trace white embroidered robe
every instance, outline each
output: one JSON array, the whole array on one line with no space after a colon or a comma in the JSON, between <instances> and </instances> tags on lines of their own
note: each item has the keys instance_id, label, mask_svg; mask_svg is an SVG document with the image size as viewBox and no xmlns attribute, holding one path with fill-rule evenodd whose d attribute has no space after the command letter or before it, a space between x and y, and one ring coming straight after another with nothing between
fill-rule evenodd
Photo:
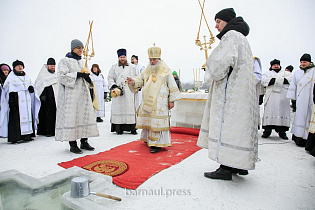
<instances>
[{"instance_id":1,"label":"white embroidered robe","mask_svg":"<svg viewBox=\"0 0 315 210\"><path fill-rule=\"evenodd\" d=\"M289 81L289 74L284 70L279 71L278 73L272 70L268 70L268 71L263 73L262 78L262 85L266 88L266 92L264 100L264 112L262 124L264 126L272 125L279 126L283 126L290 127L290 99L286 98L287 92L288 92L289 84L283 84L285 78ZM276 78L275 85L267 86L272 78Z\"/></svg>"},{"instance_id":2,"label":"white embroidered robe","mask_svg":"<svg viewBox=\"0 0 315 210\"><path fill-rule=\"evenodd\" d=\"M204 148L208 148L208 152L209 158L216 161L221 164L236 168L249 170L255 168L255 163L257 159L258 139L257 133L258 121L258 106L255 87L256 85L256 79L254 73L254 69L253 56L248 42L245 36L238 32L231 30L222 36L220 43L212 52L207 61L205 76L206 83L211 83L198 140L197 145ZM231 66L233 69L228 79L228 73Z\"/></svg>"},{"instance_id":3,"label":"white embroidered robe","mask_svg":"<svg viewBox=\"0 0 315 210\"><path fill-rule=\"evenodd\" d=\"M311 68L305 72L300 69L294 70L292 78L287 94L287 98L289 98L296 101L296 110L294 120L292 126L291 132L296 136L302 138L306 140L308 136L308 131L313 102L313 91L315 76L315 68Z\"/></svg>"},{"instance_id":4,"label":"white embroidered robe","mask_svg":"<svg viewBox=\"0 0 315 210\"><path fill-rule=\"evenodd\" d=\"M156 100L153 104L151 113L144 110L145 101L147 97L151 97L151 93L156 86L149 86L154 83L152 80L153 73L147 69L146 69L138 76L134 78L135 84L133 85L129 85L130 89L134 92L142 87L143 99L138 110L137 117L137 123L136 128L143 129L142 131L140 140L147 142L148 146L152 146L165 147L171 145L170 132L169 134L170 124L170 119L168 105L169 102L173 102L180 99L180 93L173 77L171 71L164 61L160 61L160 67L156 77L158 81L162 77L159 77L160 73L164 73L166 75L161 79L163 79L162 83L158 92Z\"/></svg>"},{"instance_id":5,"label":"white embroidered robe","mask_svg":"<svg viewBox=\"0 0 315 210\"><path fill-rule=\"evenodd\" d=\"M40 101L39 97L35 88L34 89L34 93L30 93L28 89L30 86L34 86L29 76L27 75L22 76L18 76L11 72L8 76L5 82L2 90L1 99L0 122L0 136L4 137L8 137L8 121L10 109L9 106L9 92L18 92L19 107L20 121L21 135L24 135L33 133L32 123L35 130L37 129L37 125L36 121L38 118L38 114L40 107Z\"/></svg>"},{"instance_id":6,"label":"white embroidered robe","mask_svg":"<svg viewBox=\"0 0 315 210\"><path fill-rule=\"evenodd\" d=\"M124 92L123 95L112 99L111 111L111 115L110 122L114 124L136 124L136 100L137 94L132 93L125 82L128 77L133 78L139 74L135 66L136 65L130 65L123 67L116 64L111 67L108 75L108 79L109 87L115 84L123 89Z\"/></svg>"},{"instance_id":7,"label":"white embroidered robe","mask_svg":"<svg viewBox=\"0 0 315 210\"><path fill-rule=\"evenodd\" d=\"M94 80L94 82L97 98L99 110L95 112L95 116L98 117L104 117L105 115L105 107L104 94L105 92L109 93L109 91L107 81L102 74L97 75L93 73L91 74Z\"/></svg>"},{"instance_id":8,"label":"white embroidered robe","mask_svg":"<svg viewBox=\"0 0 315 210\"><path fill-rule=\"evenodd\" d=\"M80 72L84 67L85 62L83 59L77 60L72 58L64 57L58 65L58 70L57 72L59 84L59 88L57 104L56 129L55 138L58 141L74 141L81 138L85 138L99 136L99 132L97 126L89 88L89 84L81 77L77 79L77 72Z\"/></svg>"}]
</instances>

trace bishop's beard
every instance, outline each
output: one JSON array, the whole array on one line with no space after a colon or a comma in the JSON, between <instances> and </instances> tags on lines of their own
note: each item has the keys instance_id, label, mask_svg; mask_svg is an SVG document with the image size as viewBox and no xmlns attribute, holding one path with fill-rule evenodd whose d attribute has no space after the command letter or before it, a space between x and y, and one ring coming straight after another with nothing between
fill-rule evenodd
<instances>
[{"instance_id":1,"label":"bishop's beard","mask_svg":"<svg viewBox=\"0 0 315 210\"><path fill-rule=\"evenodd\" d=\"M156 73L157 73L158 70L160 66L161 62L159 59L158 61L155 65L151 65L149 62L148 67L148 68L151 72Z\"/></svg>"}]
</instances>

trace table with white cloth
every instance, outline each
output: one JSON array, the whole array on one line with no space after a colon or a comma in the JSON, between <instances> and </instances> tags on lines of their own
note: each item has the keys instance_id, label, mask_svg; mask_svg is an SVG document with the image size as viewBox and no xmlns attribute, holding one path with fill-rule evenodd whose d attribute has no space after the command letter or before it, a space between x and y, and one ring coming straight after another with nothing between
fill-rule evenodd
<instances>
[{"instance_id":1,"label":"table with white cloth","mask_svg":"<svg viewBox=\"0 0 315 210\"><path fill-rule=\"evenodd\" d=\"M185 127L192 128L200 128L201 124L207 97L209 93L205 93L204 90L202 90L198 92L186 93L181 93L181 100L177 101L175 101L175 105L173 109L171 111L171 126Z\"/></svg>"}]
</instances>

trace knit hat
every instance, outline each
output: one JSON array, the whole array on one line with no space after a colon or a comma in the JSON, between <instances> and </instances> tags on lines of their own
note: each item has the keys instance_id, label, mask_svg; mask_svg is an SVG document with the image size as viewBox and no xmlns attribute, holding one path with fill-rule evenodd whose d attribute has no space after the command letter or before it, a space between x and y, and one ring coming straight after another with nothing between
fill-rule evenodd
<instances>
[{"instance_id":1,"label":"knit hat","mask_svg":"<svg viewBox=\"0 0 315 210\"><path fill-rule=\"evenodd\" d=\"M47 65L56 65L55 59L53 58L49 58L47 61Z\"/></svg>"},{"instance_id":2,"label":"knit hat","mask_svg":"<svg viewBox=\"0 0 315 210\"><path fill-rule=\"evenodd\" d=\"M220 11L216 14L214 19L217 20L215 19L220 19L226 22L229 22L236 17L236 14L233 8L227 8L225 9L224 9Z\"/></svg>"},{"instance_id":3,"label":"knit hat","mask_svg":"<svg viewBox=\"0 0 315 210\"><path fill-rule=\"evenodd\" d=\"M134 55L133 54L131 58L133 58L134 57L138 62L138 56Z\"/></svg>"},{"instance_id":4,"label":"knit hat","mask_svg":"<svg viewBox=\"0 0 315 210\"><path fill-rule=\"evenodd\" d=\"M280 65L280 60L275 59L270 62L270 66L274 66L272 65L276 64Z\"/></svg>"},{"instance_id":5,"label":"knit hat","mask_svg":"<svg viewBox=\"0 0 315 210\"><path fill-rule=\"evenodd\" d=\"M311 55L306 53L305 54L304 53L300 59L300 61L306 61L311 62Z\"/></svg>"},{"instance_id":6,"label":"knit hat","mask_svg":"<svg viewBox=\"0 0 315 210\"><path fill-rule=\"evenodd\" d=\"M84 47L83 43L79 40L77 39L75 39L71 41L71 51L73 51L73 49L77 47L82 47L80 46Z\"/></svg>"},{"instance_id":7,"label":"knit hat","mask_svg":"<svg viewBox=\"0 0 315 210\"><path fill-rule=\"evenodd\" d=\"M294 67L291 65L287 66L286 69L288 69L291 73L293 71Z\"/></svg>"},{"instance_id":8,"label":"knit hat","mask_svg":"<svg viewBox=\"0 0 315 210\"><path fill-rule=\"evenodd\" d=\"M178 76L176 71L173 71L172 75L174 75Z\"/></svg>"},{"instance_id":9,"label":"knit hat","mask_svg":"<svg viewBox=\"0 0 315 210\"><path fill-rule=\"evenodd\" d=\"M122 49L124 48L117 50L118 58L123 55L126 56L126 49Z\"/></svg>"},{"instance_id":10,"label":"knit hat","mask_svg":"<svg viewBox=\"0 0 315 210\"><path fill-rule=\"evenodd\" d=\"M25 67L24 64L22 61L17 60L15 61L14 61L12 65L13 66L13 70L17 65L22 65L24 70Z\"/></svg>"},{"instance_id":11,"label":"knit hat","mask_svg":"<svg viewBox=\"0 0 315 210\"><path fill-rule=\"evenodd\" d=\"M2 71L6 70L11 71L10 67L6 64L2 64L1 63L0 68Z\"/></svg>"}]
</instances>

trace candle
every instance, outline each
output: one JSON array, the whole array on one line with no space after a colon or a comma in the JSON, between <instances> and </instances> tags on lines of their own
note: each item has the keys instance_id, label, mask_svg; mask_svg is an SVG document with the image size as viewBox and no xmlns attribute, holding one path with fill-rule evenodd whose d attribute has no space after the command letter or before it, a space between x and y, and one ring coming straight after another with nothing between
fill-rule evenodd
<instances>
[{"instance_id":1,"label":"candle","mask_svg":"<svg viewBox=\"0 0 315 210\"><path fill-rule=\"evenodd\" d=\"M195 71L193 67L193 69L194 81L196 81L195 78Z\"/></svg>"}]
</instances>

